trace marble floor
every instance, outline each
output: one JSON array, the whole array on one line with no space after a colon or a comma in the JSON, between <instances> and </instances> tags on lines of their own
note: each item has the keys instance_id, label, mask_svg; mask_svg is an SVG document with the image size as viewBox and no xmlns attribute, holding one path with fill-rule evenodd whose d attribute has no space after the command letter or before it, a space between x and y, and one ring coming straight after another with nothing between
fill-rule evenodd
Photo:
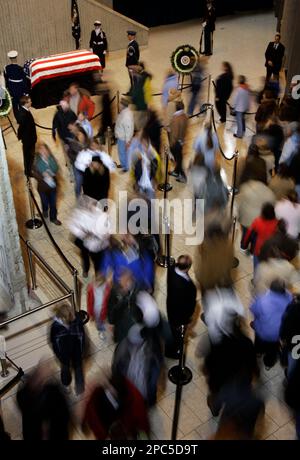
<instances>
[{"instance_id":1,"label":"marble floor","mask_svg":"<svg viewBox=\"0 0 300 460\"><path fill-rule=\"evenodd\" d=\"M245 74L253 91L259 87L261 78L264 74L264 52L267 44L273 36L276 26L276 20L271 13L252 13L218 19L214 41L214 53L207 63L206 73L214 78L219 74L222 61L226 60L232 63L236 74ZM183 393L177 439L192 440L208 439L216 430L218 419L213 417L206 403L207 387L201 369L201 362L195 353L199 340L205 340L208 332L198 316L187 348L187 364L193 372L193 381L183 389ZM9 129L5 134L8 163L20 233L29 240L68 285L72 287L72 279L50 242L43 227L36 230L26 230L25 223L30 215L23 170L21 145ZM15 323L6 331L8 355L27 372L41 359L46 360L58 379L58 368L47 342L47 333L49 325L50 311L45 310ZM148 47L141 47L141 57L149 71L153 73L152 89L154 93L160 92L166 71L170 66L170 55L177 46L188 43L198 48L201 29L200 20L195 20L183 23L153 28L150 32ZM283 401L283 372L278 364L269 371L262 370L259 387L266 400L266 415L257 428L257 438L273 440L295 439L293 416ZM58 204L59 218L64 224L60 227L49 224L55 239L66 256L81 274L79 254L70 240L67 222L75 202L73 186L69 181L60 145L53 142L50 131L38 129L38 136L51 147L59 162L61 174L61 190ZM159 389L158 404L150 412L152 439L170 440L175 397L175 386L167 380L162 381ZM101 378L101 374L110 364L114 347L111 343L101 341L93 324L88 324L88 330L91 341L91 354L87 369L87 391L93 380ZM252 260L238 251L239 229L236 233L236 254L240 263L234 271L235 287L250 317L248 310L251 297ZM111 83L112 95L118 90L122 93L128 90L128 75L124 64L125 50L110 53L104 77ZM249 115L247 121L248 130L244 139L237 142L233 136L233 126L230 120L224 125L218 127L218 133L223 150L228 157L238 148L240 156L244 156L254 128L254 117ZM15 400L16 387L1 402L3 416L6 427L14 439L21 439L21 422ZM35 296L44 303L61 295L61 291L43 270L37 267L37 289ZM155 296L160 309L165 313L166 281L166 270L157 266ZM196 134L201 128L205 117L196 117L190 120L187 146L185 150L185 165L189 164L192 153L191 145ZM119 191L130 190L130 178L117 170L112 176L112 198L116 198ZM183 253L194 254L195 247L185 245L185 235L173 235L171 254L176 257ZM168 198L191 198L191 184L183 185L171 179L173 187ZM36 122L44 126L51 126L55 108L49 108L33 111ZM226 160L220 155L219 159L230 185L233 171L233 162ZM86 393L79 399L70 395L74 414L79 415ZM209 94L206 80L201 97L201 102L213 101L212 89ZM86 286L90 279L82 279L82 308L86 308ZM74 425L73 439L86 439L85 435ZM152 105L160 111L160 97L154 97ZM174 361L166 360L166 370L173 365ZM117 160L116 147L112 147L112 157ZM99 120L93 122L94 131L97 132ZM18 336L17 331L23 328L25 332ZM32 323L38 323L38 327L31 329ZM184 100L188 100L188 94L184 91ZM98 99L94 97L98 113ZM295 288L300 287L300 276ZM254 103L251 112L256 109ZM162 192L157 195L162 198Z\"/></svg>"}]
</instances>

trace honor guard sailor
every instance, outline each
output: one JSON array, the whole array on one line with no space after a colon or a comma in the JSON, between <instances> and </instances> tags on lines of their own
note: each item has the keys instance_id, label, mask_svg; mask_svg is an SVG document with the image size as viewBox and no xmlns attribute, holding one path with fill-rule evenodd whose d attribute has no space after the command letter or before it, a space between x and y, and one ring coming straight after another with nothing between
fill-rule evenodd
<instances>
[{"instance_id":1,"label":"honor guard sailor","mask_svg":"<svg viewBox=\"0 0 300 460\"><path fill-rule=\"evenodd\" d=\"M90 48L93 52L95 54L99 57L102 68L103 70L105 67L105 58L107 53L108 47L107 38L105 32L103 31L101 22L98 20L94 22L94 24L95 29L91 32L90 43Z\"/></svg>"}]
</instances>

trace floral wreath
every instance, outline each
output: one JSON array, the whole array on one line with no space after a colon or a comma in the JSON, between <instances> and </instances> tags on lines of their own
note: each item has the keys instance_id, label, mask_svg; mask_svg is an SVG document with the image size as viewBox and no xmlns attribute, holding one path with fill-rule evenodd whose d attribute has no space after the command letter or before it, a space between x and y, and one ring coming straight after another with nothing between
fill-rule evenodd
<instances>
[{"instance_id":1,"label":"floral wreath","mask_svg":"<svg viewBox=\"0 0 300 460\"><path fill-rule=\"evenodd\" d=\"M196 49L192 46L187 44L180 46L172 53L171 58L171 62L172 66L176 72L183 73L183 74L187 73L191 73L194 69L197 63L197 60L199 55Z\"/></svg>"},{"instance_id":2,"label":"floral wreath","mask_svg":"<svg viewBox=\"0 0 300 460\"><path fill-rule=\"evenodd\" d=\"M4 117L8 115L10 112L12 108L12 100L10 95L7 89L3 87L1 87L1 90L3 90L4 96L0 97L0 117Z\"/></svg>"}]
</instances>

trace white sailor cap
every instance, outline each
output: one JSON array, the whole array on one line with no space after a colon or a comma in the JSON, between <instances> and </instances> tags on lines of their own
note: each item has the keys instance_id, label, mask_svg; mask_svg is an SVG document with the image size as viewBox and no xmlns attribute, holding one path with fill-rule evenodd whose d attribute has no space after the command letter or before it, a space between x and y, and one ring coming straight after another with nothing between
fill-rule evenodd
<instances>
[{"instance_id":1,"label":"white sailor cap","mask_svg":"<svg viewBox=\"0 0 300 460\"><path fill-rule=\"evenodd\" d=\"M94 22L94 26L99 25L101 25L101 21L97 20Z\"/></svg>"},{"instance_id":2,"label":"white sailor cap","mask_svg":"<svg viewBox=\"0 0 300 460\"><path fill-rule=\"evenodd\" d=\"M16 58L18 56L18 52L16 50L12 50L7 53L8 58Z\"/></svg>"}]
</instances>

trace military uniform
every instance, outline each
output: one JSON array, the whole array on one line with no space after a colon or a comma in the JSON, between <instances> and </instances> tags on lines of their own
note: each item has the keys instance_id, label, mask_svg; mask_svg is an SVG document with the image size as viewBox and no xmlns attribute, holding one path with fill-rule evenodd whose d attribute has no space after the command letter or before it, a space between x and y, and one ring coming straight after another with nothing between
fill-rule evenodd
<instances>
[{"instance_id":1,"label":"military uniform","mask_svg":"<svg viewBox=\"0 0 300 460\"><path fill-rule=\"evenodd\" d=\"M6 87L10 94L12 98L13 111L17 122L19 119L19 101L20 97L27 93L27 79L22 67L17 64L8 64L4 69L4 75L5 79Z\"/></svg>"},{"instance_id":2,"label":"military uniform","mask_svg":"<svg viewBox=\"0 0 300 460\"><path fill-rule=\"evenodd\" d=\"M100 59L100 63L103 69L105 68L105 57L108 47L106 35L101 29L98 35L94 29L91 33L90 42L90 47L93 51L93 53L97 55Z\"/></svg>"},{"instance_id":3,"label":"military uniform","mask_svg":"<svg viewBox=\"0 0 300 460\"><path fill-rule=\"evenodd\" d=\"M136 40L133 40L128 43L126 59L126 66L128 67L132 65L137 65L139 61L139 57L140 55L139 50L139 46Z\"/></svg>"},{"instance_id":4,"label":"military uniform","mask_svg":"<svg viewBox=\"0 0 300 460\"><path fill-rule=\"evenodd\" d=\"M125 64L128 69L129 76L131 84L131 90L134 84L134 79L133 75L134 71L134 66L138 65L140 54L139 50L139 46L136 40L132 39L133 40L130 40L127 47L126 62ZM134 36L137 34L133 31L127 31L128 36Z\"/></svg>"}]
</instances>

